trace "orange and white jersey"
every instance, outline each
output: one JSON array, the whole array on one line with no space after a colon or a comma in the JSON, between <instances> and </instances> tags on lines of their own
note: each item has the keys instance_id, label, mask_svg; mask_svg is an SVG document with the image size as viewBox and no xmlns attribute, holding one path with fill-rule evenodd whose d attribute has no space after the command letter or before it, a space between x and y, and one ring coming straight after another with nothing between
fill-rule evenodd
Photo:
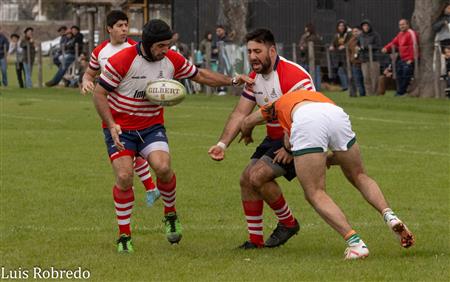
<instances>
[{"instance_id":1,"label":"orange and white jersey","mask_svg":"<svg viewBox=\"0 0 450 282\"><path fill-rule=\"evenodd\" d=\"M181 79L194 77L197 73L197 68L180 54L171 50L169 50L163 59L159 61L149 61L144 58L140 48L141 42L136 45L123 49L108 59L104 69L101 73L99 80L99 84L109 92L108 101L111 112L116 123L126 130L141 130L156 124L164 124L163 109L161 106L150 103L145 97L145 92L148 82L160 79Z\"/></svg>"},{"instance_id":2,"label":"orange and white jersey","mask_svg":"<svg viewBox=\"0 0 450 282\"><path fill-rule=\"evenodd\" d=\"M89 64L90 68L96 71L103 70L106 64L108 59L115 54L125 48L135 45L137 43L133 40L128 37L127 41L119 45L115 45L111 44L110 40L105 40L92 51Z\"/></svg>"},{"instance_id":3,"label":"orange and white jersey","mask_svg":"<svg viewBox=\"0 0 450 282\"><path fill-rule=\"evenodd\" d=\"M245 87L242 96L255 102L260 107L271 103L279 99L284 94L298 90L303 90L314 91L316 90L311 77L307 71L299 65L280 56L277 56L273 71L268 74L259 74L252 72L248 75L256 80L252 87L253 91ZM278 139L283 138L283 130L277 120L274 120L266 124L267 136L273 139Z\"/></svg>"}]
</instances>

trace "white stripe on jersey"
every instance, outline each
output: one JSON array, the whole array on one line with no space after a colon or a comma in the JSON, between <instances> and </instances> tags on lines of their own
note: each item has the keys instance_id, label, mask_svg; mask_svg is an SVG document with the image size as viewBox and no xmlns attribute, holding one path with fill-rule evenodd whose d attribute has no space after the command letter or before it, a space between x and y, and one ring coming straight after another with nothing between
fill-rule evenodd
<instances>
[{"instance_id":1,"label":"white stripe on jersey","mask_svg":"<svg viewBox=\"0 0 450 282\"><path fill-rule=\"evenodd\" d=\"M147 102L141 101L143 102L135 102L123 99L118 96L113 92L111 92L109 96L108 94L108 98L112 99L116 104L126 109L140 111L150 111L154 112L159 110L163 107L150 104Z\"/></svg>"},{"instance_id":2,"label":"white stripe on jersey","mask_svg":"<svg viewBox=\"0 0 450 282\"><path fill-rule=\"evenodd\" d=\"M295 90L302 90L315 91L314 85L312 84L310 79L304 79L294 85L288 92L291 92ZM303 84L305 85L302 85Z\"/></svg>"},{"instance_id":3,"label":"white stripe on jersey","mask_svg":"<svg viewBox=\"0 0 450 282\"><path fill-rule=\"evenodd\" d=\"M159 111L152 113L147 113L131 111L124 110L115 105L111 103L109 103L110 108L115 110L117 112L124 113L130 115L140 116L145 117L149 117L158 116L160 113L160 111Z\"/></svg>"}]
</instances>

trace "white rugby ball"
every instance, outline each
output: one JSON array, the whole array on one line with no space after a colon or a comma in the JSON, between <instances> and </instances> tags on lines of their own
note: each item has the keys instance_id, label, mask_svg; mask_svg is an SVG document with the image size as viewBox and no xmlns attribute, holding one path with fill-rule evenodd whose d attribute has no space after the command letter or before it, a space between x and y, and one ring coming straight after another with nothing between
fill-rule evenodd
<instances>
[{"instance_id":1,"label":"white rugby ball","mask_svg":"<svg viewBox=\"0 0 450 282\"><path fill-rule=\"evenodd\" d=\"M178 104L183 101L186 96L187 92L185 87L179 82L175 80L167 79L161 79L152 81L147 84L146 93L146 97L151 103L163 106L172 106Z\"/></svg>"}]
</instances>

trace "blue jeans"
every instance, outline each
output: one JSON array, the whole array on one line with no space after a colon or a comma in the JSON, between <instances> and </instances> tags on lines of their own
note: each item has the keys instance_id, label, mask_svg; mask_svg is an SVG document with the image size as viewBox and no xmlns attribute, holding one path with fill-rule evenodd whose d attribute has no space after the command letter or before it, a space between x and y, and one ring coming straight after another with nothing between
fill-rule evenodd
<instances>
[{"instance_id":1,"label":"blue jeans","mask_svg":"<svg viewBox=\"0 0 450 282\"><path fill-rule=\"evenodd\" d=\"M396 72L397 78L397 91L396 95L399 96L406 94L407 88L414 74L414 63L408 64L405 61L399 60L397 62L397 68Z\"/></svg>"},{"instance_id":2,"label":"blue jeans","mask_svg":"<svg viewBox=\"0 0 450 282\"><path fill-rule=\"evenodd\" d=\"M31 79L32 73L32 63L31 65L27 63L23 63L23 67L25 72L25 88L32 88L32 77Z\"/></svg>"},{"instance_id":3,"label":"blue jeans","mask_svg":"<svg viewBox=\"0 0 450 282\"><path fill-rule=\"evenodd\" d=\"M64 59L64 60L60 59L61 64L58 68L58 70L54 77L51 80L52 83L57 84L61 81L69 67L75 60L75 56L72 54L65 54ZM62 56L59 57L62 58Z\"/></svg>"},{"instance_id":4,"label":"blue jeans","mask_svg":"<svg viewBox=\"0 0 450 282\"><path fill-rule=\"evenodd\" d=\"M348 89L348 80L347 76L346 71L343 67L340 66L338 69L337 73L339 78L342 89Z\"/></svg>"},{"instance_id":5,"label":"blue jeans","mask_svg":"<svg viewBox=\"0 0 450 282\"><path fill-rule=\"evenodd\" d=\"M319 65L316 65L315 68L314 79L314 83L313 81L316 91L320 91L321 85L321 70ZM309 69L309 65L307 64L301 64L301 65L306 71L310 72Z\"/></svg>"},{"instance_id":6,"label":"blue jeans","mask_svg":"<svg viewBox=\"0 0 450 282\"><path fill-rule=\"evenodd\" d=\"M353 65L352 66L352 77L353 75L352 82L352 87L356 87L358 91L360 96L366 96L366 92L365 90L363 74L361 68L361 66Z\"/></svg>"},{"instance_id":7,"label":"blue jeans","mask_svg":"<svg viewBox=\"0 0 450 282\"><path fill-rule=\"evenodd\" d=\"M8 86L7 71L7 64L5 56L4 58L0 59L0 65L2 76L2 83L4 86Z\"/></svg>"}]
</instances>

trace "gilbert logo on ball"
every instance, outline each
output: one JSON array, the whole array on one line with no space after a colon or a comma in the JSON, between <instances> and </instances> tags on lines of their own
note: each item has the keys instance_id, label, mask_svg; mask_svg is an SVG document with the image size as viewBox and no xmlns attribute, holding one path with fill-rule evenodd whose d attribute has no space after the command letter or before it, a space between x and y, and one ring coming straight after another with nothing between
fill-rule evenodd
<instances>
[{"instance_id":1,"label":"gilbert logo on ball","mask_svg":"<svg viewBox=\"0 0 450 282\"><path fill-rule=\"evenodd\" d=\"M175 80L167 79L161 79L152 81L147 84L146 93L146 97L151 103L163 106L172 106L178 104L183 101L186 96L186 90L184 86L179 82Z\"/></svg>"}]
</instances>

